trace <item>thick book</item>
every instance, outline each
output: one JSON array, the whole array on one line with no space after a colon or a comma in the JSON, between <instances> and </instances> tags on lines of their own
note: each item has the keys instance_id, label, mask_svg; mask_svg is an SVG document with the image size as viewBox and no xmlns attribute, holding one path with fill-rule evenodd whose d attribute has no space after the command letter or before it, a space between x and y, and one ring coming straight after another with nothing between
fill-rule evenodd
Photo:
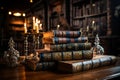
<instances>
[{"instance_id":1,"label":"thick book","mask_svg":"<svg viewBox=\"0 0 120 80\"><path fill-rule=\"evenodd\" d=\"M64 38L60 37L48 38L44 38L43 36L42 41L42 43L45 44L59 44L72 43L83 43L88 41L88 37L84 37L72 38Z\"/></svg>"},{"instance_id":2,"label":"thick book","mask_svg":"<svg viewBox=\"0 0 120 80\"><path fill-rule=\"evenodd\" d=\"M48 52L44 53L46 52L42 53L39 53L40 61L41 62L42 62L45 61L43 62L48 61L60 61L71 60L75 60L88 59L92 59L93 55L92 51L90 50L80 50L76 51L68 51L54 52Z\"/></svg>"},{"instance_id":3,"label":"thick book","mask_svg":"<svg viewBox=\"0 0 120 80\"><path fill-rule=\"evenodd\" d=\"M30 69L28 70L37 71L48 70L52 69L56 67L56 62L39 62L39 63L33 60L26 60L25 63L26 64L26 68Z\"/></svg>"},{"instance_id":4,"label":"thick book","mask_svg":"<svg viewBox=\"0 0 120 80\"><path fill-rule=\"evenodd\" d=\"M44 45L44 49L52 51L67 51L70 50L68 51L73 50L90 50L92 46L92 44L87 42L85 43L75 43L61 44L46 44Z\"/></svg>"},{"instance_id":5,"label":"thick book","mask_svg":"<svg viewBox=\"0 0 120 80\"><path fill-rule=\"evenodd\" d=\"M101 55L97 55L99 56L92 57L94 58L90 60L81 60L67 61L59 61L58 64L58 70L62 72L71 73L79 72L88 70L93 69L104 66L110 65L115 63L117 59L116 60L116 56Z\"/></svg>"},{"instance_id":6,"label":"thick book","mask_svg":"<svg viewBox=\"0 0 120 80\"><path fill-rule=\"evenodd\" d=\"M65 31L55 30L51 30L53 31L44 32L43 35L44 38L48 38L59 37L63 37L76 38L81 36L81 32L79 31Z\"/></svg>"}]
</instances>

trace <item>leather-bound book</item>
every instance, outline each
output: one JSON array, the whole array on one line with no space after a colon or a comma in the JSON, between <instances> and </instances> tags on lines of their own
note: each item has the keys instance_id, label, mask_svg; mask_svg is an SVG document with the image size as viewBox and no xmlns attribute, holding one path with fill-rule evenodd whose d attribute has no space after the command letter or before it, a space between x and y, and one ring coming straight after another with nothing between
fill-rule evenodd
<instances>
[{"instance_id":1,"label":"leather-bound book","mask_svg":"<svg viewBox=\"0 0 120 80\"><path fill-rule=\"evenodd\" d=\"M87 43L74 43L60 44L46 44L44 45L44 49L51 51L66 51L70 50L68 51L73 50L90 50L92 46L91 43L85 42Z\"/></svg>"},{"instance_id":2,"label":"leather-bound book","mask_svg":"<svg viewBox=\"0 0 120 80\"><path fill-rule=\"evenodd\" d=\"M44 32L43 34L43 38L48 38L59 37L63 37L72 38L76 38L81 36L81 32L79 31L67 31L55 30L51 30L53 31Z\"/></svg>"},{"instance_id":3,"label":"leather-bound book","mask_svg":"<svg viewBox=\"0 0 120 80\"><path fill-rule=\"evenodd\" d=\"M76 51L64 51L52 52L48 52L44 53L46 52L40 53L39 52L40 61L44 62L43 61L45 62L46 61L60 61L71 60L75 60L88 59L92 59L93 58L93 54L91 50L80 50Z\"/></svg>"},{"instance_id":4,"label":"leather-bound book","mask_svg":"<svg viewBox=\"0 0 120 80\"><path fill-rule=\"evenodd\" d=\"M94 57L90 60L80 60L66 61L59 61L58 64L58 70L62 72L69 73L73 73L77 72L86 71L92 69L98 68L99 67L111 65L115 63L117 59L116 60L116 56L111 56L113 55L109 56L111 55L99 55Z\"/></svg>"},{"instance_id":5,"label":"leather-bound book","mask_svg":"<svg viewBox=\"0 0 120 80\"><path fill-rule=\"evenodd\" d=\"M37 62L33 60L26 60L25 65L27 69L34 71L40 71L47 70L55 68L56 63L54 62Z\"/></svg>"},{"instance_id":6,"label":"leather-bound book","mask_svg":"<svg viewBox=\"0 0 120 80\"><path fill-rule=\"evenodd\" d=\"M88 41L88 37L84 37L72 38L58 37L49 38L45 38L43 37L42 39L42 43L45 44L60 44L73 43L83 43Z\"/></svg>"}]
</instances>

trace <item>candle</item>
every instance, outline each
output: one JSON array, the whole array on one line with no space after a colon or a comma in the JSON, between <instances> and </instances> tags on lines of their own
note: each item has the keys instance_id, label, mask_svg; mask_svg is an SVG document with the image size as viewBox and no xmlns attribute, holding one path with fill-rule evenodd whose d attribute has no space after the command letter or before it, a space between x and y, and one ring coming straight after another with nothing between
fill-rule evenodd
<instances>
[{"instance_id":1,"label":"candle","mask_svg":"<svg viewBox=\"0 0 120 80\"><path fill-rule=\"evenodd\" d=\"M87 26L87 31L89 31L89 26Z\"/></svg>"},{"instance_id":2,"label":"candle","mask_svg":"<svg viewBox=\"0 0 120 80\"><path fill-rule=\"evenodd\" d=\"M59 29L60 25L57 25L57 31Z\"/></svg>"},{"instance_id":3,"label":"candle","mask_svg":"<svg viewBox=\"0 0 120 80\"><path fill-rule=\"evenodd\" d=\"M35 30L35 17L33 17L33 30Z\"/></svg>"},{"instance_id":4,"label":"candle","mask_svg":"<svg viewBox=\"0 0 120 80\"><path fill-rule=\"evenodd\" d=\"M24 23L24 32L27 33L27 30L26 23Z\"/></svg>"},{"instance_id":5,"label":"candle","mask_svg":"<svg viewBox=\"0 0 120 80\"><path fill-rule=\"evenodd\" d=\"M36 29L36 33L39 33L39 28L37 24Z\"/></svg>"},{"instance_id":6,"label":"candle","mask_svg":"<svg viewBox=\"0 0 120 80\"><path fill-rule=\"evenodd\" d=\"M40 24L39 30L42 30L42 24Z\"/></svg>"}]
</instances>

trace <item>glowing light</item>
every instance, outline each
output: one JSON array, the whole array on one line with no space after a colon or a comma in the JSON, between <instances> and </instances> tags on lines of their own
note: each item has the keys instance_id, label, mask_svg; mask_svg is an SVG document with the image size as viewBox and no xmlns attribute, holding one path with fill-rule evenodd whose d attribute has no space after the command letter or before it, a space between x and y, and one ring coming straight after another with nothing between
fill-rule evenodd
<instances>
[{"instance_id":1,"label":"glowing light","mask_svg":"<svg viewBox=\"0 0 120 80\"><path fill-rule=\"evenodd\" d=\"M33 0L30 0L30 3L33 3Z\"/></svg>"},{"instance_id":2,"label":"glowing light","mask_svg":"<svg viewBox=\"0 0 120 80\"><path fill-rule=\"evenodd\" d=\"M24 14L23 12L23 16L26 16L25 12Z\"/></svg>"},{"instance_id":3,"label":"glowing light","mask_svg":"<svg viewBox=\"0 0 120 80\"><path fill-rule=\"evenodd\" d=\"M8 14L11 15L12 13L13 12L9 11Z\"/></svg>"},{"instance_id":4,"label":"glowing light","mask_svg":"<svg viewBox=\"0 0 120 80\"><path fill-rule=\"evenodd\" d=\"M21 16L21 13L17 12L12 15L16 16Z\"/></svg>"}]
</instances>

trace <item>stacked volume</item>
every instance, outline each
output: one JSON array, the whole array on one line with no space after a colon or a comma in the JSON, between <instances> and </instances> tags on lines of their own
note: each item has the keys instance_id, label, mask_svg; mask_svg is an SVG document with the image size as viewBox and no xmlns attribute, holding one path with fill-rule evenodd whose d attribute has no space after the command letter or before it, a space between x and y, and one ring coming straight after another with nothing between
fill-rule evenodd
<instances>
[{"instance_id":1,"label":"stacked volume","mask_svg":"<svg viewBox=\"0 0 120 80\"><path fill-rule=\"evenodd\" d=\"M44 46L44 50L46 51L39 50L39 55L40 61L36 63L35 61L27 60L26 62L28 67L33 70L44 70L51 69L57 67L57 69L63 71L63 70L67 72L68 71L72 72L76 72L83 71L83 69L82 68L76 71L73 70L72 66L73 64L67 64L66 61L68 61L68 62L69 63L69 61L77 61L77 62L81 64L82 67L84 65L85 71L88 66L85 66L86 65L91 65L90 69L95 68L91 66L95 66L93 65L94 60L93 56L93 52L91 50L92 44L89 42L87 37L83 37L81 36L81 32L79 31L64 31L52 30L54 31L44 32L43 35L42 42ZM104 62L109 61L112 65L113 61L112 63L110 62L112 59L114 60L117 58L109 58L109 60L103 61L100 59L104 57L99 57L99 59L95 59L95 62L94 64L96 64L96 65L100 63L100 64L105 63L105 65L110 65ZM64 70L66 66L62 65L65 63L66 63L65 65L71 66L70 70ZM96 62L96 61L100 60L101 60L100 62ZM107 55L106 58L108 58ZM85 63L88 62L87 64Z\"/></svg>"}]
</instances>

